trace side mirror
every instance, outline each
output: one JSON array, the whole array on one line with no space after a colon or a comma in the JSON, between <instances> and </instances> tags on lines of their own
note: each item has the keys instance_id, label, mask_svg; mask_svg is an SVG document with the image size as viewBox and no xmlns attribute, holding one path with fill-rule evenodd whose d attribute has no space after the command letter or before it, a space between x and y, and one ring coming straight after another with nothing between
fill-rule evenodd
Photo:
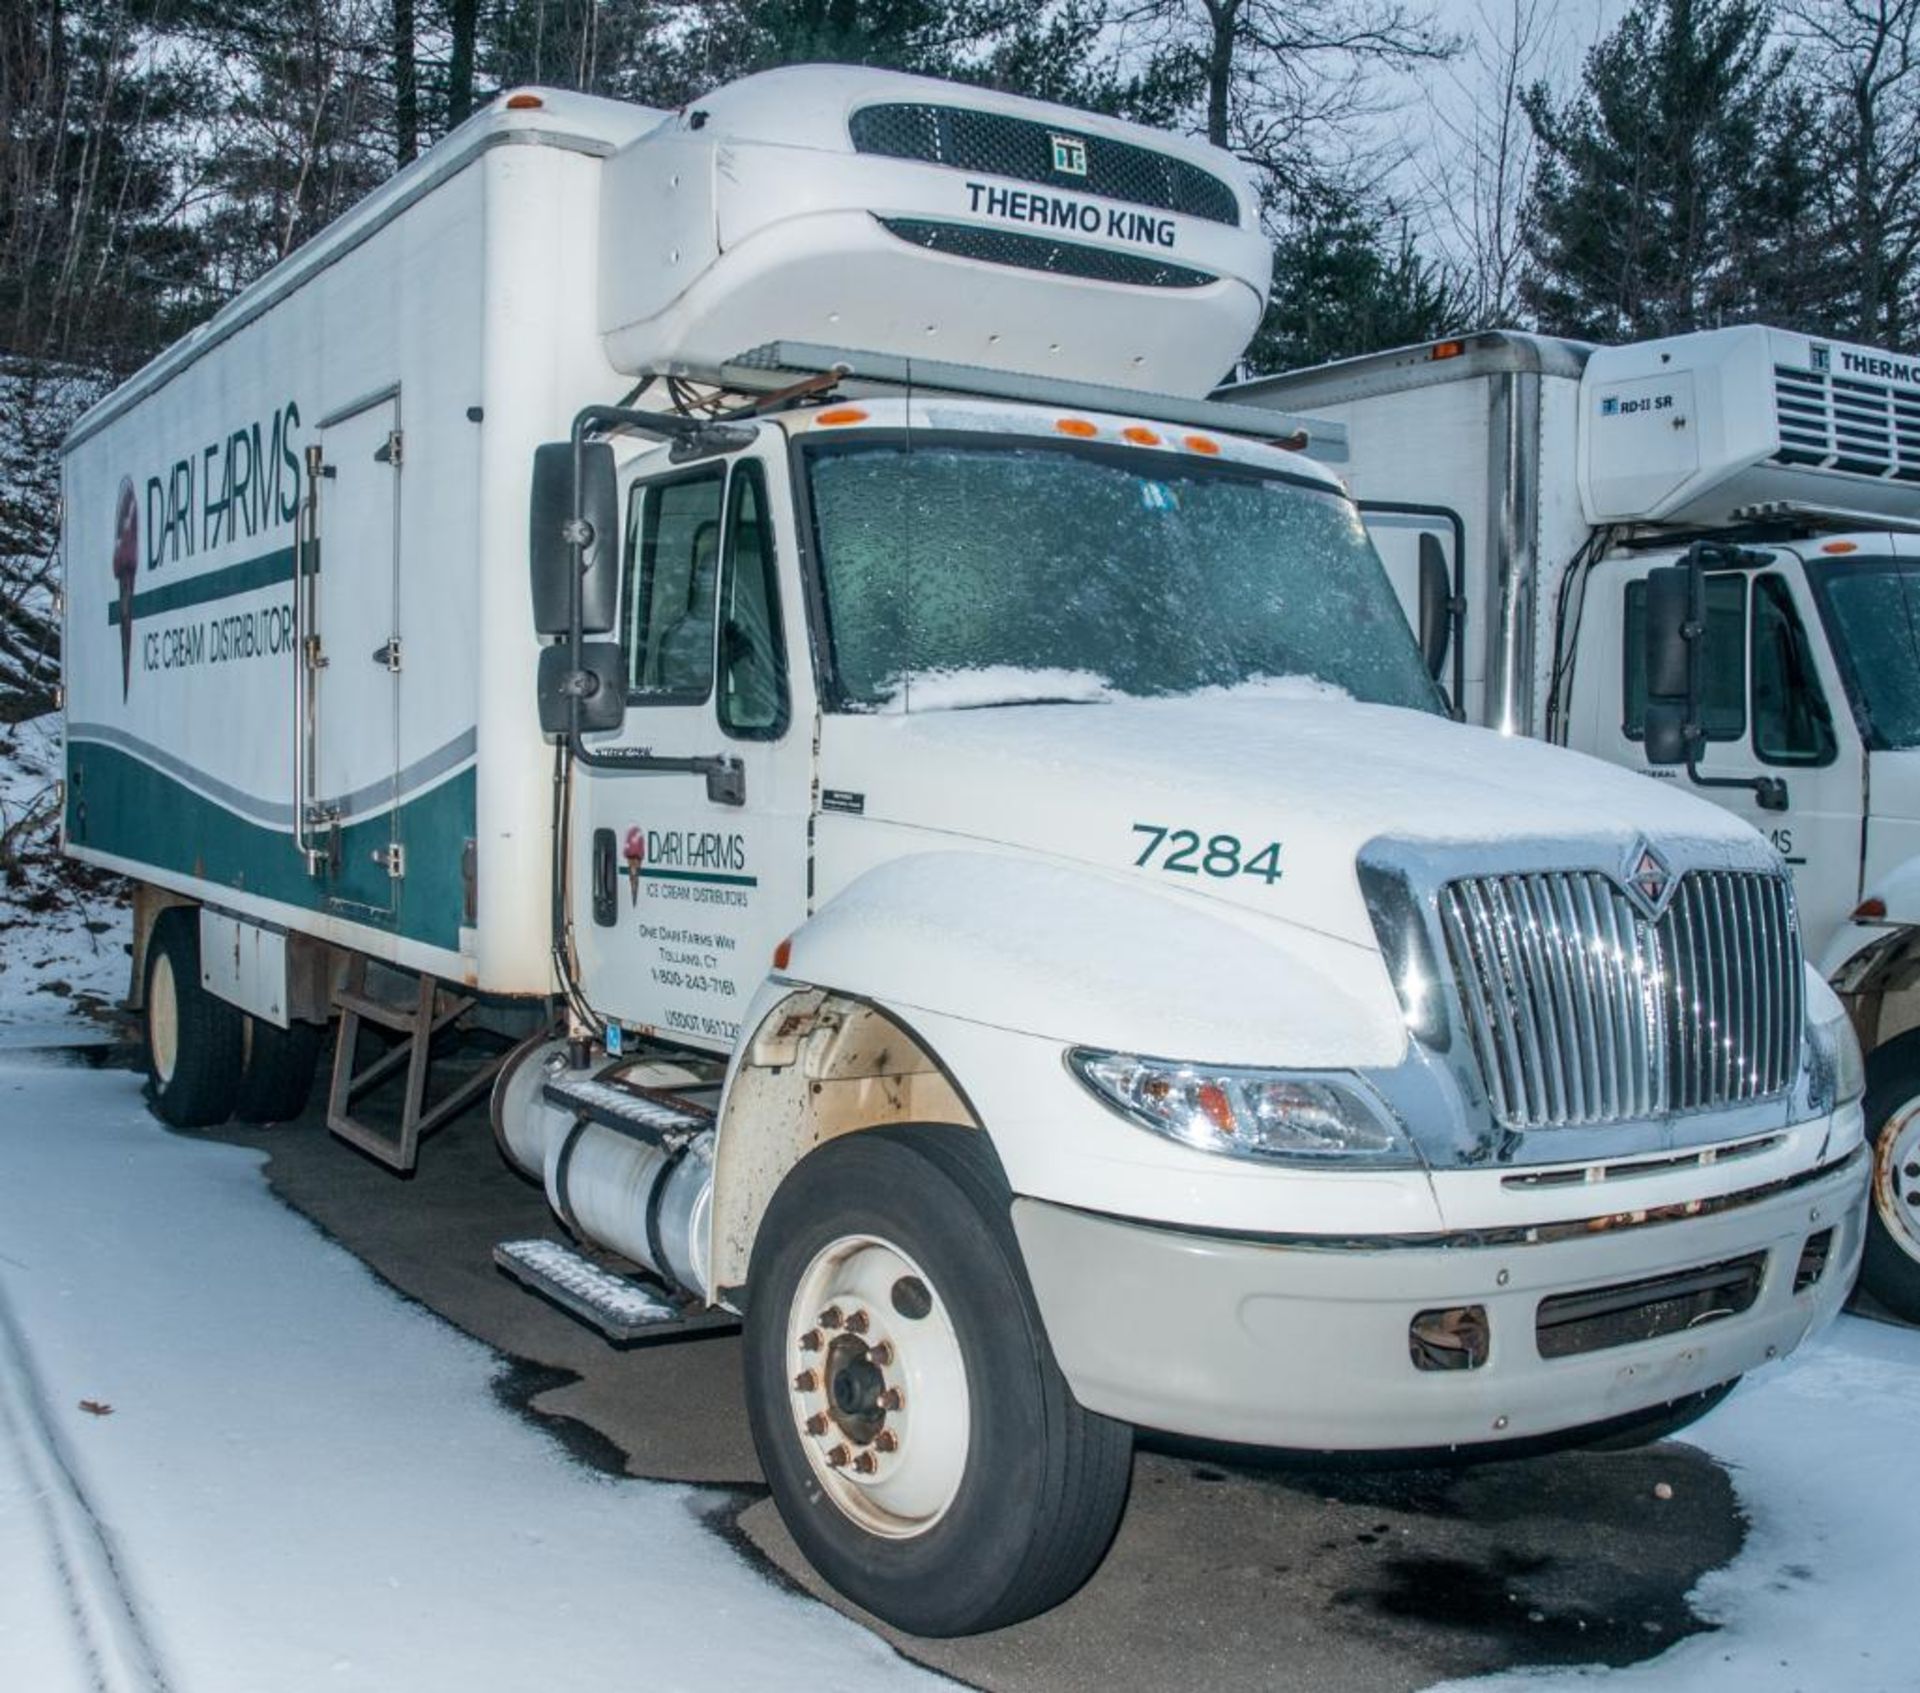
<instances>
[{"instance_id":1,"label":"side mirror","mask_svg":"<svg viewBox=\"0 0 1920 1693\"><path fill-rule=\"evenodd\" d=\"M573 446L569 441L540 444L535 450L530 509L529 554L535 630L544 637L569 634L569 591L575 564L568 534L573 515ZM582 633L601 634L613 630L617 616L618 562L618 494L614 452L606 442L587 442L581 449L581 509L588 535L580 556Z\"/></svg>"},{"instance_id":2,"label":"side mirror","mask_svg":"<svg viewBox=\"0 0 1920 1693\"><path fill-rule=\"evenodd\" d=\"M1441 673L1447 650L1452 621L1451 582L1443 547L1438 536L1429 532L1420 534L1418 542L1418 642L1429 675L1437 680Z\"/></svg>"},{"instance_id":3,"label":"side mirror","mask_svg":"<svg viewBox=\"0 0 1920 1693\"><path fill-rule=\"evenodd\" d=\"M1644 661L1646 692L1644 753L1650 765L1688 764L1694 754L1694 726L1700 721L1697 692L1698 652L1704 637L1704 576L1691 558L1685 563L1651 569L1646 578Z\"/></svg>"},{"instance_id":4,"label":"side mirror","mask_svg":"<svg viewBox=\"0 0 1920 1693\"><path fill-rule=\"evenodd\" d=\"M538 695L541 732L548 736L565 736L569 729L569 701L577 696L580 701L579 727L582 733L603 732L621 727L626 711L625 653L619 642L583 642L580 671L572 670L567 644L552 645L541 649L538 671Z\"/></svg>"},{"instance_id":5,"label":"side mirror","mask_svg":"<svg viewBox=\"0 0 1920 1693\"><path fill-rule=\"evenodd\" d=\"M1688 718L1685 703L1649 698L1646 704L1643 723L1643 751L1648 764L1656 766L1675 766L1688 762L1690 749L1687 728Z\"/></svg>"}]
</instances>

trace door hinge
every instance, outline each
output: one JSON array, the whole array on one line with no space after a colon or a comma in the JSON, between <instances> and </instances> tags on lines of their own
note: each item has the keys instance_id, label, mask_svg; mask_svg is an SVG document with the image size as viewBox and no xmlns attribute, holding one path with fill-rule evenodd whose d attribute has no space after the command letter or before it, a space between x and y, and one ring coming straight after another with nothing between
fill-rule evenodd
<instances>
[{"instance_id":1,"label":"door hinge","mask_svg":"<svg viewBox=\"0 0 1920 1693\"><path fill-rule=\"evenodd\" d=\"M304 658L309 671L319 671L327 666L328 660L324 655L320 637L316 635L308 635L304 641Z\"/></svg>"},{"instance_id":2,"label":"door hinge","mask_svg":"<svg viewBox=\"0 0 1920 1693\"><path fill-rule=\"evenodd\" d=\"M402 669L402 643L399 635L389 637L383 645L375 649L371 656L374 662L381 665L390 672L397 673Z\"/></svg>"},{"instance_id":3,"label":"door hinge","mask_svg":"<svg viewBox=\"0 0 1920 1693\"><path fill-rule=\"evenodd\" d=\"M388 464L397 470L402 467L403 457L403 436L401 430L395 429L390 432L384 445L375 451L374 458L375 462Z\"/></svg>"},{"instance_id":4,"label":"door hinge","mask_svg":"<svg viewBox=\"0 0 1920 1693\"><path fill-rule=\"evenodd\" d=\"M384 868L391 879L403 879L405 872L405 849L401 844L393 843L383 847L374 849L371 855L373 862Z\"/></svg>"}]
</instances>

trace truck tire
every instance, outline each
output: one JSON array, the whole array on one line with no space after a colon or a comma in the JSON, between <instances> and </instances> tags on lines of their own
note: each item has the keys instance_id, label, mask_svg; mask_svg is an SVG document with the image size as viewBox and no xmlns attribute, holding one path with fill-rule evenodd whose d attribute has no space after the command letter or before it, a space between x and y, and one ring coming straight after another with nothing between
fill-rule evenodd
<instances>
[{"instance_id":1,"label":"truck tire","mask_svg":"<svg viewBox=\"0 0 1920 1693\"><path fill-rule=\"evenodd\" d=\"M1866 1131L1876 1157L1859 1285L1889 1310L1909 1322L1920 1323L1920 1028L1905 1032L1876 1049L1866 1060L1867 1089L1864 1100Z\"/></svg>"},{"instance_id":2,"label":"truck tire","mask_svg":"<svg viewBox=\"0 0 1920 1693\"><path fill-rule=\"evenodd\" d=\"M203 989L200 981L198 913L193 907L171 906L159 914L148 945L143 1001L149 1100L161 1120L180 1128L211 1127L231 1117L238 1091L242 1051L242 1012Z\"/></svg>"},{"instance_id":3,"label":"truck tire","mask_svg":"<svg viewBox=\"0 0 1920 1693\"><path fill-rule=\"evenodd\" d=\"M1056 1365L1032 1296L1010 1219L1011 1195L987 1137L979 1131L932 1127L867 1131L835 1141L804 1159L780 1186L760 1226L752 1260L744 1340L747 1406L756 1447L775 1502L800 1549L831 1586L880 1619L920 1636L953 1636L1002 1627L1049 1609L1077 1589L1103 1558L1123 1509L1131 1478L1132 1428L1080 1408Z\"/></svg>"},{"instance_id":4,"label":"truck tire","mask_svg":"<svg viewBox=\"0 0 1920 1693\"><path fill-rule=\"evenodd\" d=\"M320 1025L294 1020L285 1030L263 1019L248 1015L243 1017L243 1056L234 1114L241 1121L258 1124L275 1124L291 1121L304 1113L312 1092L322 1035Z\"/></svg>"}]
</instances>

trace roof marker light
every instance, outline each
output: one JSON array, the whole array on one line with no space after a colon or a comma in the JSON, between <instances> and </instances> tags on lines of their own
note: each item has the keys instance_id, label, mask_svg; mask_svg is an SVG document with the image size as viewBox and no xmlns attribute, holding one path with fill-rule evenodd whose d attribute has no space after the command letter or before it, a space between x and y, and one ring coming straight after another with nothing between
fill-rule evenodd
<instances>
[{"instance_id":1,"label":"roof marker light","mask_svg":"<svg viewBox=\"0 0 1920 1693\"><path fill-rule=\"evenodd\" d=\"M1098 434L1098 427L1090 421L1082 418L1067 417L1056 420L1055 428L1058 432L1073 437L1083 439L1092 438Z\"/></svg>"},{"instance_id":2,"label":"roof marker light","mask_svg":"<svg viewBox=\"0 0 1920 1693\"><path fill-rule=\"evenodd\" d=\"M1190 434L1183 437L1183 443L1189 450L1202 455L1217 455L1221 450L1218 442L1209 437L1195 434Z\"/></svg>"},{"instance_id":3,"label":"roof marker light","mask_svg":"<svg viewBox=\"0 0 1920 1693\"><path fill-rule=\"evenodd\" d=\"M862 408L851 406L844 406L826 409L817 414L815 421L822 426L839 426L859 423L867 420L869 414Z\"/></svg>"},{"instance_id":4,"label":"roof marker light","mask_svg":"<svg viewBox=\"0 0 1920 1693\"><path fill-rule=\"evenodd\" d=\"M544 108L544 100L537 94L523 92L510 95L505 102L506 110L536 110Z\"/></svg>"},{"instance_id":5,"label":"roof marker light","mask_svg":"<svg viewBox=\"0 0 1920 1693\"><path fill-rule=\"evenodd\" d=\"M1159 446L1163 439L1154 431L1143 426L1136 425L1124 428L1121 432L1123 438L1131 443L1144 446Z\"/></svg>"},{"instance_id":6,"label":"roof marker light","mask_svg":"<svg viewBox=\"0 0 1920 1693\"><path fill-rule=\"evenodd\" d=\"M1857 544L1850 541L1837 540L1823 543L1820 549L1824 554L1847 554L1857 551Z\"/></svg>"},{"instance_id":7,"label":"roof marker light","mask_svg":"<svg viewBox=\"0 0 1920 1693\"><path fill-rule=\"evenodd\" d=\"M1454 358L1462 355L1465 350L1465 343L1456 339L1438 341L1429 349L1428 358L1436 361Z\"/></svg>"}]
</instances>

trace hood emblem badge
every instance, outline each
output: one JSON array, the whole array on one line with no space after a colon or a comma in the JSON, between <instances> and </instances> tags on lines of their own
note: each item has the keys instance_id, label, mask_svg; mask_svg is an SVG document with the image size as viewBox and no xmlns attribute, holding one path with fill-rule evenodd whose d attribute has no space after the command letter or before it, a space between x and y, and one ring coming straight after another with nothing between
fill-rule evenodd
<instances>
[{"instance_id":1,"label":"hood emblem badge","mask_svg":"<svg viewBox=\"0 0 1920 1693\"><path fill-rule=\"evenodd\" d=\"M1625 888L1633 902L1648 919L1657 921L1668 904L1677 885L1677 880L1669 864L1649 842L1642 837L1627 855L1624 880Z\"/></svg>"}]
</instances>

